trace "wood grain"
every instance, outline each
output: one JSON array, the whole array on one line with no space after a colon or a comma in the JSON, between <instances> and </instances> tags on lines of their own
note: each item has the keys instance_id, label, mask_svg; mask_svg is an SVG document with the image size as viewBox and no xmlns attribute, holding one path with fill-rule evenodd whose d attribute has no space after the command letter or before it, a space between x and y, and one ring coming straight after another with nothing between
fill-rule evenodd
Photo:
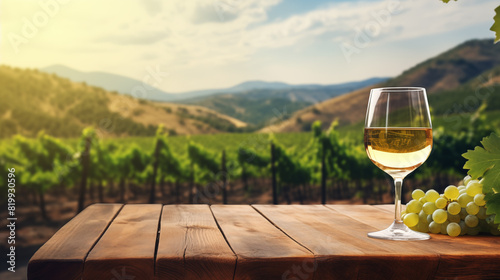
<instances>
[{"instance_id":1,"label":"wood grain","mask_svg":"<svg viewBox=\"0 0 500 280\"><path fill-rule=\"evenodd\" d=\"M344 215L336 213L321 205L282 205L278 206L264 205L254 205L255 208L291 237L311 250L316 255L317 269L314 279L348 279L352 278L387 279L404 279L409 274L417 273L424 279L433 275L438 263L438 255L427 252L419 248L417 244L396 242L367 238L367 232L376 230L376 229L354 220Z\"/></svg>"},{"instance_id":2,"label":"wood grain","mask_svg":"<svg viewBox=\"0 0 500 280\"><path fill-rule=\"evenodd\" d=\"M29 263L28 268L28 279L43 279L64 280L81 279L84 265L84 261L88 253L116 215L121 210L122 204L95 204L88 207L65 225L58 231L34 254Z\"/></svg>"},{"instance_id":3,"label":"wood grain","mask_svg":"<svg viewBox=\"0 0 500 280\"><path fill-rule=\"evenodd\" d=\"M163 280L164 279L174 280L181 279L199 279L228 280L233 279L233 276L236 264L236 257L227 243L219 229L208 205L165 205L163 209L161 221L161 229L156 262L156 267L157 279Z\"/></svg>"},{"instance_id":4,"label":"wood grain","mask_svg":"<svg viewBox=\"0 0 500 280\"><path fill-rule=\"evenodd\" d=\"M439 262L436 272L433 276L434 279L500 279L500 238L496 236L462 236L453 238L446 235L438 234L431 234L431 239L424 241L416 241L421 249L425 250L430 254L435 254L439 255ZM394 216L380 208L366 205L327 205L328 208L333 209L367 225L370 225L379 230L386 228L391 222ZM406 258L406 251L405 254L401 257Z\"/></svg>"},{"instance_id":5,"label":"wood grain","mask_svg":"<svg viewBox=\"0 0 500 280\"><path fill-rule=\"evenodd\" d=\"M126 204L111 224L107 230L89 254L85 262L83 279L94 280L124 279L145 280L154 278L154 265L155 249L159 222L162 206L158 204Z\"/></svg>"},{"instance_id":6,"label":"wood grain","mask_svg":"<svg viewBox=\"0 0 500 280\"><path fill-rule=\"evenodd\" d=\"M97 204L90 206L69 222L35 253L28 266L28 279L90 279L94 280L193 279L322 279L500 279L500 238L496 236L462 236L454 238L444 235L431 234L431 241L389 241L368 238L366 233L387 228L393 220L393 205L278 205L241 205L237 206L219 205L210 206L204 205L141 205Z\"/></svg>"},{"instance_id":7,"label":"wood grain","mask_svg":"<svg viewBox=\"0 0 500 280\"><path fill-rule=\"evenodd\" d=\"M231 247L238 257L234 279L313 279L315 262L313 254L308 250L291 239L278 229L250 206L246 205L213 205L211 208L220 227ZM294 274L297 274L296 270L302 270L301 274L301 278L295 278Z\"/></svg>"}]
</instances>

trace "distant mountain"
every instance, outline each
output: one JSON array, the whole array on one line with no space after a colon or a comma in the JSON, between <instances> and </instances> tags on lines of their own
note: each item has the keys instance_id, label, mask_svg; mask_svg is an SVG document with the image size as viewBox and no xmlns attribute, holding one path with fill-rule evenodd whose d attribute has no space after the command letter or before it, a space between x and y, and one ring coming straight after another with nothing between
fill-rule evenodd
<instances>
[{"instance_id":1,"label":"distant mountain","mask_svg":"<svg viewBox=\"0 0 500 280\"><path fill-rule=\"evenodd\" d=\"M0 129L0 139L17 134L28 136L35 136L41 131L53 136L62 137L78 137L85 126L93 126L104 136L150 136L155 135L158 124L163 124L170 134L197 134L242 131L246 124L238 120L199 106L182 105L170 103L158 103L134 98L82 83L72 82L65 78L35 70L14 68L7 66L0 65L0 83L2 87L0 96Z\"/></svg>"},{"instance_id":2,"label":"distant mountain","mask_svg":"<svg viewBox=\"0 0 500 280\"><path fill-rule=\"evenodd\" d=\"M218 94L230 93L232 94L245 92L253 90L267 90L310 89L334 89L359 88L362 83L372 84L387 78L374 78L365 81L339 84L337 85L321 85L315 84L293 85L280 82L252 81L244 82L228 88L189 91L181 93L168 93L156 88L148 86L144 96L140 90L136 92L137 97L148 100L164 102L173 101L186 100ZM40 69L41 71L69 79L75 82L84 82L89 85L100 87L109 91L116 91L119 93L131 95L134 93L134 88L142 86L144 82L124 76L103 72L87 72L79 71L63 65L53 65Z\"/></svg>"},{"instance_id":3,"label":"distant mountain","mask_svg":"<svg viewBox=\"0 0 500 280\"><path fill-rule=\"evenodd\" d=\"M200 90L185 92L180 94L179 99L186 100L192 98L200 97L204 97L215 94L230 93L237 93L242 92L253 89L280 89L293 87L293 86L285 83L279 82L254 81L248 81L239 84L232 87L221 89L214 89Z\"/></svg>"},{"instance_id":4,"label":"distant mountain","mask_svg":"<svg viewBox=\"0 0 500 280\"><path fill-rule=\"evenodd\" d=\"M320 120L325 128L329 126L332 120L337 119L341 125L355 124L364 121L370 89L375 87L398 86L416 86L425 87L429 95L429 102L434 114L458 114L475 110L482 102L476 97L476 92L487 84L494 92L489 94L487 100L488 110L500 110L500 99L498 95L500 82L500 44L493 44L493 40L486 40L473 40L465 42L437 56L427 60L405 71L400 75L387 81L363 88L341 96L335 97L298 111L288 119L269 126L260 131L265 132L281 132L309 130L314 120Z\"/></svg>"},{"instance_id":5,"label":"distant mountain","mask_svg":"<svg viewBox=\"0 0 500 280\"><path fill-rule=\"evenodd\" d=\"M100 87L108 91L116 91L123 94L131 95L135 93L136 97L149 100L160 101L170 101L179 98L174 94L170 94L153 87L148 87L146 91L138 90L133 88L139 87L143 88L143 82L138 80L119 75L102 72L83 72L61 65L53 65L51 66L40 69L43 72L56 74L58 76L69 79L75 82L84 82L89 85ZM147 92L144 96L143 92Z\"/></svg>"},{"instance_id":6,"label":"distant mountain","mask_svg":"<svg viewBox=\"0 0 500 280\"><path fill-rule=\"evenodd\" d=\"M188 104L192 104L206 107L223 114L228 115L254 125L261 126L275 118L286 119L294 112L308 106L351 91L388 80L388 78L371 78L366 80L332 85L320 85L316 84L296 85L285 84L287 83L254 81L243 83L231 88L210 93L208 96L202 96L176 101L177 103Z\"/></svg>"}]
</instances>

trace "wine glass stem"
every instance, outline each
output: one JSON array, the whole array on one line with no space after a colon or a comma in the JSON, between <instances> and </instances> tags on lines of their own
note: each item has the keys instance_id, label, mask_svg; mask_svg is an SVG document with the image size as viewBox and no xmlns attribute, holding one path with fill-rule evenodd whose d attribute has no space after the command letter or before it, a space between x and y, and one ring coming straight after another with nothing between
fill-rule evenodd
<instances>
[{"instance_id":1,"label":"wine glass stem","mask_svg":"<svg viewBox=\"0 0 500 280\"><path fill-rule=\"evenodd\" d=\"M401 178L396 178L394 179L395 189L395 223L402 223L401 216L401 196L403 179Z\"/></svg>"}]
</instances>

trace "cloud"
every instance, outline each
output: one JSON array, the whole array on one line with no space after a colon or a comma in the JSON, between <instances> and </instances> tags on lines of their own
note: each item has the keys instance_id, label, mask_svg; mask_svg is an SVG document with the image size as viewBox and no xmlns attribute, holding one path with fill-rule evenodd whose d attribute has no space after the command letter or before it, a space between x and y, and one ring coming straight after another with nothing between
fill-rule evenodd
<instances>
[{"instance_id":1,"label":"cloud","mask_svg":"<svg viewBox=\"0 0 500 280\"><path fill-rule=\"evenodd\" d=\"M376 39L371 41L387 42L397 40L416 38L457 30L468 26L484 22L485 18L477 15L483 14L491 9L491 1L480 3L469 3L464 0L462 4L445 6L440 3L430 3L425 1L403 0L390 0L381 2L364 2L360 1L336 4L331 5L324 9L320 9L299 15L295 15L281 21L264 25L249 31L245 44L260 48L278 48L292 45L302 40L324 34L328 34L334 42L352 41L357 33L362 32Z\"/></svg>"},{"instance_id":2,"label":"cloud","mask_svg":"<svg viewBox=\"0 0 500 280\"><path fill-rule=\"evenodd\" d=\"M237 83L234 77L248 75L251 66L259 73L251 75L267 75L271 78L284 80L305 77L300 70L293 71L281 68L292 60L298 67L313 67L326 61L335 61L335 66L328 65L328 72L338 66L343 75L346 70L339 46L344 43L354 44L357 35L363 33L369 36L368 46L379 46L363 53L363 59L373 59L387 49L388 54L396 48L405 48L404 53L421 53L410 42L420 38L463 32L456 41L486 35L474 33L483 25L486 31L491 25L493 10L498 4L496 0L468 1L457 1L446 5L438 1L398 0L375 1L371 0L332 2L318 6L310 4L310 9L287 17L269 19L270 10L285 0L129 0L87 0L83 1L70 1L50 17L46 25L37 27L36 35L19 47L22 55L15 55L8 39L0 41L3 63L29 67L44 66L58 62L81 66L83 70L96 70L114 72L130 76L143 75L143 69L153 63L160 63L187 75L174 80L177 88L190 87L183 84L192 83L194 73L199 73L196 79L215 84L215 75L234 78L227 83ZM24 1L6 0L0 2L3 35L12 32L20 35L25 25L24 17L31 21L36 14L44 11L38 1ZM391 3L400 3L400 10L390 13L390 20L382 18ZM456 42L445 44L441 41L424 43L433 46L449 47ZM206 85L196 83L197 88ZM226 69L222 75L220 69Z\"/></svg>"},{"instance_id":3,"label":"cloud","mask_svg":"<svg viewBox=\"0 0 500 280\"><path fill-rule=\"evenodd\" d=\"M153 16L158 14L162 12L162 1L160 0L141 0L141 2L144 6L149 15Z\"/></svg>"},{"instance_id":4,"label":"cloud","mask_svg":"<svg viewBox=\"0 0 500 280\"><path fill-rule=\"evenodd\" d=\"M126 22L120 21L114 30L104 29L98 37L98 41L118 45L142 46L146 49L154 46L162 51L162 59L171 64L186 68L202 65L216 65L229 64L250 59L252 55L262 50L292 47L300 43L322 40L334 47L346 42L352 44L360 32L370 35L369 45L386 43L447 32L482 22L485 17L477 16L488 10L492 1L472 4L464 1L447 5L431 2L410 0L358 1L335 3L307 12L276 21L269 21L267 17L268 10L282 1L278 0L203 0L195 1L171 0L162 4L161 13L151 13L153 8L159 10L155 1L149 1L144 5L149 8L147 17L136 11L130 14Z\"/></svg>"},{"instance_id":5,"label":"cloud","mask_svg":"<svg viewBox=\"0 0 500 280\"><path fill-rule=\"evenodd\" d=\"M100 42L111 43L119 45L147 45L156 43L160 41L166 37L167 33L164 31L155 32L147 31L146 32L131 34L119 34L121 35L115 34L107 35L99 38L95 41Z\"/></svg>"},{"instance_id":6,"label":"cloud","mask_svg":"<svg viewBox=\"0 0 500 280\"><path fill-rule=\"evenodd\" d=\"M211 4L205 5L200 5L195 8L192 17L192 23L196 24L211 23L226 23L235 20L238 16L238 11L237 6L226 4L220 1L215 1Z\"/></svg>"}]
</instances>

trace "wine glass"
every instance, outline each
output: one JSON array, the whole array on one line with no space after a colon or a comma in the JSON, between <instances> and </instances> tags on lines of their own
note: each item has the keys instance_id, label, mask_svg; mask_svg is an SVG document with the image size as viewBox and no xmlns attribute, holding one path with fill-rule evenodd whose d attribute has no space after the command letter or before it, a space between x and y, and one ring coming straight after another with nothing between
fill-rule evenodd
<instances>
[{"instance_id":1,"label":"wine glass","mask_svg":"<svg viewBox=\"0 0 500 280\"><path fill-rule=\"evenodd\" d=\"M374 164L388 174L394 179L395 191L395 220L386 230L368 233L369 237L392 240L425 240L431 238L428 234L414 231L408 228L401 219L401 191L404 178L422 164L428 157L432 148L432 126L425 88L415 87L389 87L372 89L370 95L365 122L364 137L365 148L369 157Z\"/></svg>"}]
</instances>

